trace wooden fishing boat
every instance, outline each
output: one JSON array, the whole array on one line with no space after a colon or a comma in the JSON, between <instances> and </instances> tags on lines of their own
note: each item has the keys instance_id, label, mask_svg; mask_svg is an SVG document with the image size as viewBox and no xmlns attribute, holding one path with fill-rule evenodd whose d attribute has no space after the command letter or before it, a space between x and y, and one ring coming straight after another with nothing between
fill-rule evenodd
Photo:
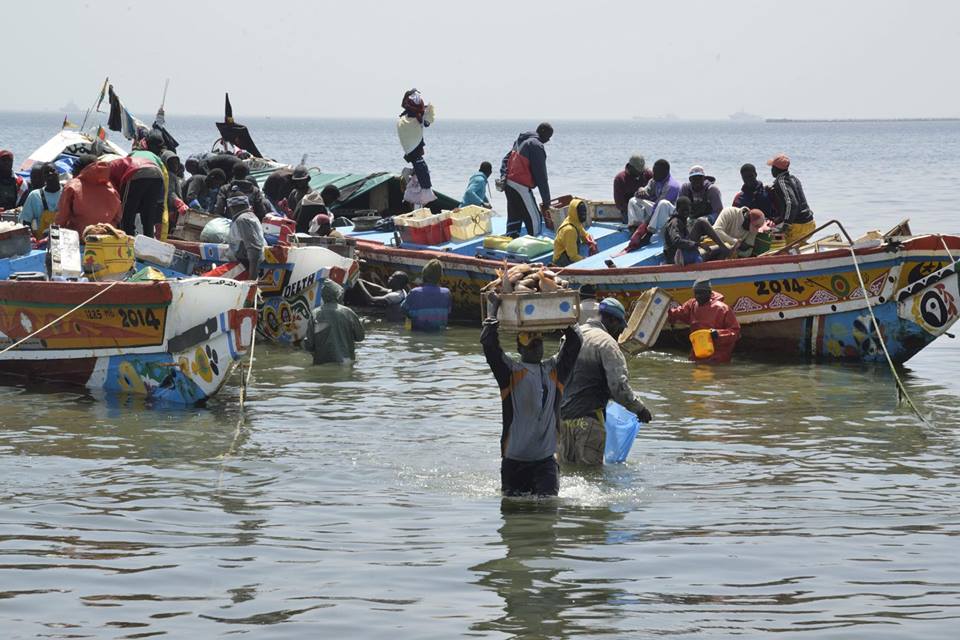
<instances>
[{"instance_id":1,"label":"wooden fishing boat","mask_svg":"<svg viewBox=\"0 0 960 640\"><path fill-rule=\"evenodd\" d=\"M892 232L855 246L855 261L849 249L830 243L811 243L800 253L781 253L747 259L714 261L683 267L658 263L663 247L654 245L630 254L628 267L618 253L617 237L604 243L603 225L590 229L600 239L601 253L564 270L563 277L577 287L589 286L598 299L609 296L619 299L628 309L648 288L659 287L681 302L689 298L693 282L706 277L735 311L743 329L736 353L864 361L882 361L881 339L895 362L905 362L952 326L960 316L960 292L955 256L960 256L960 235L911 235L905 225ZM436 249L395 246L387 235L358 233L358 251L363 263L363 277L382 284L393 271L401 270L416 278L427 261L437 257L444 266L443 284L453 293L453 319L477 323L480 318L479 290L493 279L502 262L484 257L479 241ZM657 347L686 344L686 329L680 326L663 332ZM869 316L868 301L878 321L879 333ZM856 271L859 265L863 286Z\"/></svg>"},{"instance_id":2,"label":"wooden fishing boat","mask_svg":"<svg viewBox=\"0 0 960 640\"><path fill-rule=\"evenodd\" d=\"M262 300L259 306L258 333L271 342L286 345L296 345L305 337L310 314L321 304L320 289L325 279L329 278L347 288L352 287L359 275L359 266L356 260L342 256L325 247L277 245L265 248L258 284ZM223 278L246 278L246 270L226 253L226 245L173 240L171 244L200 258L198 268L208 276Z\"/></svg>"},{"instance_id":3,"label":"wooden fishing boat","mask_svg":"<svg viewBox=\"0 0 960 640\"><path fill-rule=\"evenodd\" d=\"M180 280L145 282L71 282L0 280L0 375L9 380L50 382L115 393L145 394L151 401L180 405L198 405L218 393L236 364L248 354L256 321L256 312L252 307L255 285L222 278L189 278ZM100 292L99 296L72 313L68 312ZM11 349L14 344L29 335L29 339ZM39 330L55 320L50 328Z\"/></svg>"}]
</instances>

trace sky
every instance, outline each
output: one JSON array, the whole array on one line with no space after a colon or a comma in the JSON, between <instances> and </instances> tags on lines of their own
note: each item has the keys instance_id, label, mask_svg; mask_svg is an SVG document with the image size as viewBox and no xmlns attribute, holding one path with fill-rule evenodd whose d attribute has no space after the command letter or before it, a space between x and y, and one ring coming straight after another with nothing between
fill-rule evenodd
<instances>
[{"instance_id":1,"label":"sky","mask_svg":"<svg viewBox=\"0 0 960 640\"><path fill-rule=\"evenodd\" d=\"M588 0L488 0L484 2L421 0L410 2L263 0L180 1L49 0L17 4L17 24L43 27L5 29L5 50L18 60L15 80L0 92L0 109L57 111L70 100L86 110L107 75L127 107L146 118L159 106L165 79L169 79L167 113L212 114L222 113L223 93L229 91L236 116L396 117L404 90L417 86L446 118L621 119L636 117L724 118L739 110L768 117L826 118L960 117L960 88L954 67L960 51L960 3L943 1L731 0L667 2Z\"/></svg>"}]
</instances>

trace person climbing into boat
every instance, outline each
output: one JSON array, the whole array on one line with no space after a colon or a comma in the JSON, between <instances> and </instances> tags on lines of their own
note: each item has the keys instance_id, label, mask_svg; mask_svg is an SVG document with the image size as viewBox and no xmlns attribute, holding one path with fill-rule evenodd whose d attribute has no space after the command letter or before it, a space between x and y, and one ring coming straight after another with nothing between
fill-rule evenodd
<instances>
[{"instance_id":1,"label":"person climbing into boat","mask_svg":"<svg viewBox=\"0 0 960 640\"><path fill-rule=\"evenodd\" d=\"M735 250L737 257L745 258L753 256L757 234L768 230L770 226L761 210L733 206L723 208L713 227L725 244L732 247L736 245Z\"/></svg>"},{"instance_id":2,"label":"person climbing into boat","mask_svg":"<svg viewBox=\"0 0 960 640\"><path fill-rule=\"evenodd\" d=\"M424 129L432 124L435 119L435 109L433 105L425 102L421 94L417 89L413 88L405 92L401 104L402 111L398 118L397 125L397 132L404 156L404 161L411 163L421 191L419 205L426 205L434 201L436 197L432 190L432 183L429 168L424 158Z\"/></svg>"},{"instance_id":3,"label":"person climbing into boat","mask_svg":"<svg viewBox=\"0 0 960 640\"><path fill-rule=\"evenodd\" d=\"M521 227L526 227L527 235L536 236L540 234L543 226L543 215L548 213L551 200L547 170L545 146L553 136L554 130L550 123L543 122L533 131L520 134L509 153L502 160L498 188L504 191L507 201L507 224L506 235L516 238L520 236ZM535 186L538 189L541 201L538 209L532 190Z\"/></svg>"},{"instance_id":4,"label":"person climbing into boat","mask_svg":"<svg viewBox=\"0 0 960 640\"><path fill-rule=\"evenodd\" d=\"M264 201L263 194L255 183L248 180L249 168L242 163L234 167L233 179L219 190L216 203L213 210L214 214L232 218L227 210L228 200L234 197L241 196L246 198L253 214L257 217L258 221L262 221L267 212L267 206Z\"/></svg>"},{"instance_id":5,"label":"person climbing into boat","mask_svg":"<svg viewBox=\"0 0 960 640\"><path fill-rule=\"evenodd\" d=\"M252 209L249 198L242 192L238 190L226 199L224 215L231 220L227 237L227 243L235 259L243 265L246 271L247 279L255 281L259 279L260 266L266 242L260 220Z\"/></svg>"},{"instance_id":6,"label":"person climbing into boat","mask_svg":"<svg viewBox=\"0 0 960 640\"><path fill-rule=\"evenodd\" d=\"M423 268L421 275L421 285L413 289L406 297L401 306L410 323L409 328L415 331L423 331L430 332L446 330L449 314L452 308L452 297L449 289L439 286L443 275L443 265L438 259L430 259Z\"/></svg>"},{"instance_id":7,"label":"person climbing into boat","mask_svg":"<svg viewBox=\"0 0 960 640\"><path fill-rule=\"evenodd\" d=\"M585 228L588 216L587 205L581 199L571 199L566 217L557 230L554 245L552 263L557 266L565 267L586 257L597 253L598 249L596 243Z\"/></svg>"},{"instance_id":8,"label":"person climbing into boat","mask_svg":"<svg viewBox=\"0 0 960 640\"><path fill-rule=\"evenodd\" d=\"M28 187L23 178L15 174L13 170L14 155L10 150L4 149L0 151L0 211L3 211L16 208L23 195L27 191Z\"/></svg>"},{"instance_id":9,"label":"person climbing into boat","mask_svg":"<svg viewBox=\"0 0 960 640\"><path fill-rule=\"evenodd\" d=\"M409 276L404 271L396 271L389 277L386 288L370 282L359 280L358 292L362 300L361 304L385 309L385 317L388 322L397 323L404 323L405 315L401 306L408 294L406 289L409 285Z\"/></svg>"},{"instance_id":10,"label":"person climbing into boat","mask_svg":"<svg viewBox=\"0 0 960 640\"><path fill-rule=\"evenodd\" d=\"M32 190L28 194L19 216L20 223L30 227L35 238L42 238L45 234L47 229L55 220L62 192L58 170L52 163L41 163L41 175L43 182L41 188Z\"/></svg>"},{"instance_id":11,"label":"person climbing into boat","mask_svg":"<svg viewBox=\"0 0 960 640\"><path fill-rule=\"evenodd\" d=\"M169 214L168 224L170 229L176 227L179 217L189 208L185 201L183 188L184 184L184 169L177 154L169 150L163 150L160 155L161 160L163 161L168 173L168 189L167 206Z\"/></svg>"},{"instance_id":12,"label":"person climbing into boat","mask_svg":"<svg viewBox=\"0 0 960 640\"><path fill-rule=\"evenodd\" d=\"M800 180L789 172L791 160L786 154L780 154L767 161L774 179L773 186L777 217L775 221L782 224L784 235L784 242L788 245L813 232L816 227L813 214L808 205Z\"/></svg>"},{"instance_id":13,"label":"person climbing into boat","mask_svg":"<svg viewBox=\"0 0 960 640\"><path fill-rule=\"evenodd\" d=\"M492 208L487 194L488 180L492 172L492 167L491 163L487 161L483 161L480 165L478 171L469 178L467 187L460 203L460 207L471 205L481 206L485 208Z\"/></svg>"},{"instance_id":14,"label":"person climbing into boat","mask_svg":"<svg viewBox=\"0 0 960 640\"><path fill-rule=\"evenodd\" d=\"M299 216L300 212L299 208L300 202L306 195L313 192L310 182L310 177L308 168L304 165L299 165L295 167L291 176L291 189L286 198L286 205L290 212L289 216L295 220L299 220ZM303 228L303 232L305 232L310 219L307 219Z\"/></svg>"},{"instance_id":15,"label":"person climbing into boat","mask_svg":"<svg viewBox=\"0 0 960 640\"><path fill-rule=\"evenodd\" d=\"M690 199L684 195L677 198L676 207L663 232L664 240L664 257L667 264L687 265L705 261L700 252L700 242L704 237L708 237L716 243L717 247L708 254L708 260L723 258L729 256L730 250L711 225L706 217L699 217L690 221L692 207Z\"/></svg>"},{"instance_id":16,"label":"person climbing into boat","mask_svg":"<svg viewBox=\"0 0 960 640\"><path fill-rule=\"evenodd\" d=\"M599 313L582 324L582 346L571 376L564 390L560 413L561 418L557 444L557 456L561 464L603 465L605 443L605 407L611 399L638 416L641 422L652 422L652 416L649 410L630 387L626 360L620 349L617 339L626 326L626 311L622 304L614 298L604 298L599 305Z\"/></svg>"},{"instance_id":17,"label":"person climbing into boat","mask_svg":"<svg viewBox=\"0 0 960 640\"><path fill-rule=\"evenodd\" d=\"M705 174L704 168L700 165L695 165L690 168L688 181L681 186L680 195L688 197L691 202L691 212L690 217L695 218L706 217L710 224L714 223L723 206L721 193L715 184L716 178Z\"/></svg>"},{"instance_id":18,"label":"person climbing into boat","mask_svg":"<svg viewBox=\"0 0 960 640\"><path fill-rule=\"evenodd\" d=\"M55 224L76 231L81 235L87 226L106 223L120 228L122 219L122 207L121 200L111 178L114 163L100 160L90 154L83 154L78 157L73 169L74 177L65 184L59 199Z\"/></svg>"},{"instance_id":19,"label":"person climbing into boat","mask_svg":"<svg viewBox=\"0 0 960 640\"><path fill-rule=\"evenodd\" d=\"M197 210L212 213L216 204L220 189L226 184L227 178L221 169L213 169L207 174L195 174L187 181L185 195L190 207Z\"/></svg>"},{"instance_id":20,"label":"person climbing into boat","mask_svg":"<svg viewBox=\"0 0 960 640\"><path fill-rule=\"evenodd\" d=\"M734 347L740 336L740 325L734 312L724 301L724 295L712 290L711 281L701 278L693 284L694 297L679 305L675 303L668 311L668 319L670 323L682 323L690 325L690 333L700 330L709 330L714 348L713 354L707 357L699 358L695 350L691 349L690 360L711 364L730 362Z\"/></svg>"},{"instance_id":21,"label":"person climbing into boat","mask_svg":"<svg viewBox=\"0 0 960 640\"><path fill-rule=\"evenodd\" d=\"M741 166L740 173L743 183L740 192L733 198L732 207L746 207L750 209L758 209L763 212L766 217L771 218L775 216L774 200L771 187L763 184L758 178L756 169L753 164L747 163Z\"/></svg>"},{"instance_id":22,"label":"person climbing into boat","mask_svg":"<svg viewBox=\"0 0 960 640\"><path fill-rule=\"evenodd\" d=\"M615 176L613 184L613 196L615 204L621 214L623 224L628 224L628 209L630 199L634 197L637 191L649 183L653 178L653 172L647 167L644 155L635 154L630 157L623 170Z\"/></svg>"},{"instance_id":23,"label":"person climbing into boat","mask_svg":"<svg viewBox=\"0 0 960 640\"><path fill-rule=\"evenodd\" d=\"M136 223L139 215L143 234L154 238L154 228L162 221L163 201L165 196L163 172L157 164L148 158L132 155L110 161L110 179L116 192L120 195L122 203L121 227L124 232L131 236L136 235Z\"/></svg>"},{"instance_id":24,"label":"person climbing into boat","mask_svg":"<svg viewBox=\"0 0 960 640\"><path fill-rule=\"evenodd\" d=\"M669 162L664 159L658 159L653 166L651 178L644 187L639 188L627 204L627 224L632 236L636 236L639 231L638 243L645 235L647 241L654 235L661 233L674 209L681 187L680 183L672 176Z\"/></svg>"},{"instance_id":25,"label":"person climbing into boat","mask_svg":"<svg viewBox=\"0 0 960 640\"><path fill-rule=\"evenodd\" d=\"M501 301L492 291L489 295L488 317L484 320L480 338L485 358L501 391L502 427L500 440L501 458L501 491L504 496L557 496L559 491L559 470L556 457L561 402L564 398L564 388L570 379L583 344L581 329L576 323L566 328L558 352L547 360L543 359L544 346L541 334L522 332L517 336L517 347L520 357L519 361L505 353L500 343L498 331L499 323L496 316Z\"/></svg>"},{"instance_id":26,"label":"person climbing into boat","mask_svg":"<svg viewBox=\"0 0 960 640\"><path fill-rule=\"evenodd\" d=\"M308 326L303 344L304 349L312 354L314 365L333 363L340 364L349 364L356 360L356 342L364 341L365 333L363 325L353 310L342 304L343 288L328 277L323 282L320 291L322 305L312 311L308 321Z\"/></svg>"}]
</instances>

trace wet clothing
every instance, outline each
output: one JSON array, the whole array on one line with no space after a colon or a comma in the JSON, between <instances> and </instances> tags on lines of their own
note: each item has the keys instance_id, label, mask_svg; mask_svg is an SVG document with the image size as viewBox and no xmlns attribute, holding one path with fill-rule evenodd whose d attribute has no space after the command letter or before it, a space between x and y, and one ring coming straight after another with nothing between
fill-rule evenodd
<instances>
[{"instance_id":1,"label":"wet clothing","mask_svg":"<svg viewBox=\"0 0 960 640\"><path fill-rule=\"evenodd\" d=\"M703 189L699 191L695 190L690 182L684 183L681 187L679 195L688 197L691 201L692 209L689 217L693 219L700 217L707 217L712 225L723 208L721 192L715 185L713 178L707 177L703 183Z\"/></svg>"},{"instance_id":2,"label":"wet clothing","mask_svg":"<svg viewBox=\"0 0 960 640\"><path fill-rule=\"evenodd\" d=\"M21 199L22 194L27 190L26 183L23 178L15 174L0 177L0 210L12 209L16 207Z\"/></svg>"},{"instance_id":3,"label":"wet clothing","mask_svg":"<svg viewBox=\"0 0 960 640\"><path fill-rule=\"evenodd\" d=\"M746 207L749 209L758 209L762 211L767 218L775 218L775 209L774 200L771 187L767 187L757 180L753 186L743 185L740 192L734 197L732 205L735 207Z\"/></svg>"},{"instance_id":4,"label":"wet clothing","mask_svg":"<svg viewBox=\"0 0 960 640\"><path fill-rule=\"evenodd\" d=\"M561 420L558 437L558 449L557 456L562 462L589 465L600 465L604 464L605 440L606 434L604 420L594 415Z\"/></svg>"},{"instance_id":5,"label":"wet clothing","mask_svg":"<svg viewBox=\"0 0 960 640\"><path fill-rule=\"evenodd\" d=\"M607 402L612 399L634 413L638 413L646 407L629 386L626 360L616 340L607 332L599 318L593 316L583 324L583 344L570 380L566 387L561 412L562 419L571 419L589 416L603 415Z\"/></svg>"},{"instance_id":6,"label":"wet clothing","mask_svg":"<svg viewBox=\"0 0 960 640\"><path fill-rule=\"evenodd\" d=\"M616 205L621 214L622 220L625 224L627 221L628 205L630 199L634 197L637 191L642 187L650 182L653 178L652 172L649 168L645 168L642 174L638 176L632 175L629 170L626 168L618 173L614 179L613 186L613 197Z\"/></svg>"},{"instance_id":7,"label":"wet clothing","mask_svg":"<svg viewBox=\"0 0 960 640\"><path fill-rule=\"evenodd\" d=\"M776 214L775 221L791 224L802 224L813 222L813 214L809 207L801 184L798 178L785 170L775 178L772 189L776 205Z\"/></svg>"},{"instance_id":8,"label":"wet clothing","mask_svg":"<svg viewBox=\"0 0 960 640\"><path fill-rule=\"evenodd\" d=\"M489 202L487 198L487 192L488 176L482 172L478 171L470 177L468 184L460 204L461 207L473 205L489 207Z\"/></svg>"},{"instance_id":9,"label":"wet clothing","mask_svg":"<svg viewBox=\"0 0 960 640\"><path fill-rule=\"evenodd\" d=\"M58 209L58 204L62 194L62 189L52 192L47 191L46 186L29 192L19 216L19 222L31 228L35 235L41 234L46 229L41 229L41 218L45 211L56 213ZM52 220L48 220L48 225Z\"/></svg>"},{"instance_id":10,"label":"wet clothing","mask_svg":"<svg viewBox=\"0 0 960 640\"><path fill-rule=\"evenodd\" d=\"M450 312L452 308L452 298L449 289L433 284L424 283L423 285L415 288L408 294L401 304L402 310L411 323L411 329L418 331L425 331L429 332L445 330Z\"/></svg>"},{"instance_id":11,"label":"wet clothing","mask_svg":"<svg viewBox=\"0 0 960 640\"><path fill-rule=\"evenodd\" d=\"M262 193L257 185L247 180L234 179L220 189L214 207L213 214L230 217L226 212L228 200L232 197L243 196L248 200L251 211L255 214L258 220L262 220L268 210L263 198Z\"/></svg>"},{"instance_id":12,"label":"wet clothing","mask_svg":"<svg viewBox=\"0 0 960 640\"><path fill-rule=\"evenodd\" d=\"M579 219L577 210L581 200L573 199L568 207L567 216L557 230L554 242L553 256L552 260L555 265L565 267L590 255L591 247L595 249L596 245L591 236L586 231Z\"/></svg>"},{"instance_id":13,"label":"wet clothing","mask_svg":"<svg viewBox=\"0 0 960 640\"><path fill-rule=\"evenodd\" d=\"M706 363L722 363L730 361L733 349L740 336L740 326L735 314L725 302L723 295L718 292L714 291L708 304L700 305L695 298L688 299L682 306L672 308L667 312L670 323L680 323L689 324L691 332L702 329L717 330L718 336L714 341L715 352L709 359L698 360L691 349L690 359Z\"/></svg>"},{"instance_id":14,"label":"wet clothing","mask_svg":"<svg viewBox=\"0 0 960 640\"><path fill-rule=\"evenodd\" d=\"M313 354L313 364L337 363L346 364L356 359L355 343L364 340L365 332L361 321L351 309L341 304L343 288L331 280L325 279L321 287L322 306L312 312L308 323L308 327L303 347Z\"/></svg>"},{"instance_id":15,"label":"wet clothing","mask_svg":"<svg viewBox=\"0 0 960 640\"><path fill-rule=\"evenodd\" d=\"M501 482L503 495L557 495L559 490L558 468L554 456L557 445L557 431L559 424L559 412L564 387L573 369L582 344L581 332L577 325L566 328L559 352L551 358L535 364L526 363L506 355L499 342L497 320L491 318L484 321L481 337L485 358L500 388L502 414L501 449Z\"/></svg>"},{"instance_id":16,"label":"wet clothing","mask_svg":"<svg viewBox=\"0 0 960 640\"><path fill-rule=\"evenodd\" d=\"M391 291L381 296L375 296L371 297L371 305L385 308L385 317L388 322L400 323L404 321L404 313L402 305L408 294L405 290L399 290L395 291Z\"/></svg>"},{"instance_id":17,"label":"wet clothing","mask_svg":"<svg viewBox=\"0 0 960 640\"><path fill-rule=\"evenodd\" d=\"M263 253L266 243L260 220L248 209L235 215L230 224L227 239L227 243L236 260L240 262L246 269L249 280L258 280Z\"/></svg>"},{"instance_id":18,"label":"wet clothing","mask_svg":"<svg viewBox=\"0 0 960 640\"><path fill-rule=\"evenodd\" d=\"M508 458L503 458L501 462L501 491L504 496L556 496L559 492L559 467L555 457L551 455L541 460L533 461L521 461Z\"/></svg>"},{"instance_id":19,"label":"wet clothing","mask_svg":"<svg viewBox=\"0 0 960 640\"><path fill-rule=\"evenodd\" d=\"M104 161L97 161L84 168L79 174L64 185L58 204L58 211L54 222L62 227L74 230L81 234L86 227L93 224L108 223L119 228L121 221L121 201L110 179L112 164Z\"/></svg>"}]
</instances>

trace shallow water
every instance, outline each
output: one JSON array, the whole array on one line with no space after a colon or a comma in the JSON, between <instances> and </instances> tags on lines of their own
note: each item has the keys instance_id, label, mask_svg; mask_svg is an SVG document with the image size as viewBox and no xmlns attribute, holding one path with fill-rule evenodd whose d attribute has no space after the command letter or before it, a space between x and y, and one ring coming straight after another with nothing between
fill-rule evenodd
<instances>
[{"instance_id":1,"label":"shallow water","mask_svg":"<svg viewBox=\"0 0 960 640\"><path fill-rule=\"evenodd\" d=\"M95 398L73 391L0 386L0 456L5 480L0 501L0 614L6 638L221 637L294 638L320 631L332 637L392 638L509 637L759 637L797 633L816 638L954 638L960 605L957 403L960 350L950 338L940 339L907 364L907 390L936 425L928 428L897 404L891 375L882 367L747 362L712 368L692 366L680 352L643 355L631 360L631 381L651 407L656 421L642 428L628 462L596 471L564 470L560 498L547 501L502 500L498 493L499 404L495 384L478 349L478 330L456 326L441 336L414 335L372 320L353 367L312 367L307 354L258 344L252 387L242 416L235 385L204 409L180 411L146 408L138 398ZM829 125L819 134L808 124L782 146L838 156L831 166L801 173L808 191L846 216L854 230L890 226L920 192L932 195L914 229L955 231L947 187L933 156L956 168L957 127L939 123L936 133L903 125ZM658 149L669 134L648 123L622 123L620 131L610 123L569 123L588 163L576 168L557 139L555 187L604 198L607 183L633 145ZM393 138L373 144L383 123L318 124L317 153L359 159L335 166L373 170L394 161ZM763 125L669 124L684 141L709 140L704 156L735 171L741 158L771 146ZM519 126L514 123L457 123L474 156L490 154ZM858 141L886 163L878 189L839 193L829 176L857 185L864 154L847 148ZM440 160L456 156L438 122L432 163L440 185L458 186L464 173ZM255 133L296 161L294 132L259 135ZM202 141L200 124L180 137ZM9 134L9 114L0 114L0 133Z\"/></svg>"}]
</instances>

